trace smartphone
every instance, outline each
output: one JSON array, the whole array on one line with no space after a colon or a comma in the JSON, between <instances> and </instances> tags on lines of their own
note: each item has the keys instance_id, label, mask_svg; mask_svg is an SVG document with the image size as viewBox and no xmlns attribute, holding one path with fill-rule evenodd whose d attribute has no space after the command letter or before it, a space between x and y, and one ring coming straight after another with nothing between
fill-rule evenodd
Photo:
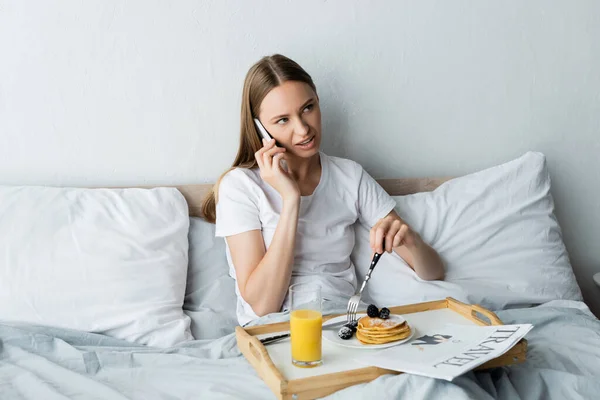
<instances>
[{"instance_id":1,"label":"smartphone","mask_svg":"<svg viewBox=\"0 0 600 400\"><path fill-rule=\"evenodd\" d=\"M268 141L268 140L272 139L272 137L267 131L262 124L258 118L254 118L254 121L257 128L258 129L261 136L263 138Z\"/></svg>"},{"instance_id":2,"label":"smartphone","mask_svg":"<svg viewBox=\"0 0 600 400\"><path fill-rule=\"evenodd\" d=\"M272 138L272 137L264 127L258 118L254 118L254 121L257 128L262 138L263 138L268 141L274 138ZM286 171L288 170L287 167L285 160L281 160L280 163L281 167Z\"/></svg>"}]
</instances>

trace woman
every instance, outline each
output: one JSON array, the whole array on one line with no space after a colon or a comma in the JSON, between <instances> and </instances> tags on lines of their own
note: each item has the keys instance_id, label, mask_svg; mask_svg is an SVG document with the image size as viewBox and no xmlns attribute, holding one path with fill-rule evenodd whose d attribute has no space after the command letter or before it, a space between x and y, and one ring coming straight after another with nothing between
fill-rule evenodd
<instances>
[{"instance_id":1,"label":"woman","mask_svg":"<svg viewBox=\"0 0 600 400\"><path fill-rule=\"evenodd\" d=\"M370 244L374 252L395 251L424 280L444 279L443 263L437 253L394 212L395 202L356 162L328 156L319 151L321 140L321 112L316 88L310 76L295 62L281 55L263 57L249 70L244 83L242 103L240 146L232 168L224 174L205 201L203 211L205 218L216 223L216 236L225 237L230 273L235 280L238 299L237 313L240 324L244 325L255 318L287 308L287 291L292 282L319 282L324 298L348 298L356 292L357 282L350 256L354 245L353 225L357 220L370 227ZM254 119L258 119L274 139L268 141L260 138Z\"/></svg>"}]
</instances>

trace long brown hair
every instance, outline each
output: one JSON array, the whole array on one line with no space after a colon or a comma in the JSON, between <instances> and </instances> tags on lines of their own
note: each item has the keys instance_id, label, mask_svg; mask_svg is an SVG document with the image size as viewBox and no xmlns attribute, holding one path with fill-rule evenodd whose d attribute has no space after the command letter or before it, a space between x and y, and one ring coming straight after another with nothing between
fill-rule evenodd
<instances>
[{"instance_id":1,"label":"long brown hair","mask_svg":"<svg viewBox=\"0 0 600 400\"><path fill-rule=\"evenodd\" d=\"M238 151L231 168L221 175L212 189L207 195L202 204L202 215L208 222L215 223L216 219L216 207L219 184L225 174L235 168L256 168L257 164L254 155L262 146L261 138L254 123L253 119L258 117L260 106L265 96L274 88L287 81L297 81L306 83L316 92L316 88L310 75L296 62L280 54L265 56L250 68L245 78L242 95L241 116L240 139Z\"/></svg>"}]
</instances>

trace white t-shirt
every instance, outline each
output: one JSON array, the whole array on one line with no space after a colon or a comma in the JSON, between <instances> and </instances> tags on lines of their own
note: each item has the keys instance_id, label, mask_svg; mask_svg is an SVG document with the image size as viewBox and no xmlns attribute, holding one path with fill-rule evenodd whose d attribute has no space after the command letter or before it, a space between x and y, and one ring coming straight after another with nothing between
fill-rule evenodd
<instances>
[{"instance_id":1,"label":"white t-shirt","mask_svg":"<svg viewBox=\"0 0 600 400\"><path fill-rule=\"evenodd\" d=\"M392 210L397 204L372 177L355 161L328 156L321 152L320 157L322 170L320 181L312 195L301 197L291 284L302 282L316 282L321 285L323 298L328 299L352 296L356 291L357 284L354 266L350 259L355 239L353 225L357 220L370 227ZM282 203L279 193L261 178L259 169L236 168L225 175L220 182L216 212L216 236L225 237L253 230L261 230L266 248L270 245L279 219ZM247 302L242 298L236 281L236 293L238 298L237 313L239 323L243 325L258 317ZM236 279L235 271L228 246L226 250L231 276ZM289 309L289 299L286 295L282 310Z\"/></svg>"}]
</instances>

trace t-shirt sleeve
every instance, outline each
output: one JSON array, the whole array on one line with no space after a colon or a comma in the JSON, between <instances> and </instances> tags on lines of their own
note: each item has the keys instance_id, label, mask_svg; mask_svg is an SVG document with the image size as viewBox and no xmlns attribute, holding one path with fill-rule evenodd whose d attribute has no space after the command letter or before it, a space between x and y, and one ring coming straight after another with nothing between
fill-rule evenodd
<instances>
[{"instance_id":1,"label":"t-shirt sleeve","mask_svg":"<svg viewBox=\"0 0 600 400\"><path fill-rule=\"evenodd\" d=\"M358 164L359 183L358 192L358 217L360 222L370 228L376 224L379 220L387 215L396 205L396 201Z\"/></svg>"},{"instance_id":2,"label":"t-shirt sleeve","mask_svg":"<svg viewBox=\"0 0 600 400\"><path fill-rule=\"evenodd\" d=\"M254 182L242 171L232 170L223 177L219 185L216 209L216 222L215 235L218 237L225 237L253 230L261 229L259 214L257 187L254 186Z\"/></svg>"}]
</instances>

